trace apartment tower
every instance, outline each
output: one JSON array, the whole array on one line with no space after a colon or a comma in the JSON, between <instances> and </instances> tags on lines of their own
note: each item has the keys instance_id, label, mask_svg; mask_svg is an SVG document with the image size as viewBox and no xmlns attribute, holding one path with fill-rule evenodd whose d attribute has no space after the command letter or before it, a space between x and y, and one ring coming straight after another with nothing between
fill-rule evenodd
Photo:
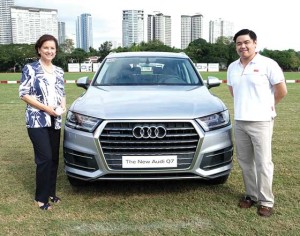
<instances>
[{"instance_id":1,"label":"apartment tower","mask_svg":"<svg viewBox=\"0 0 300 236\"><path fill-rule=\"evenodd\" d=\"M122 27L122 46L125 47L129 47L134 43L138 44L144 41L144 11L142 10L123 10Z\"/></svg>"},{"instance_id":2,"label":"apartment tower","mask_svg":"<svg viewBox=\"0 0 300 236\"><path fill-rule=\"evenodd\" d=\"M12 43L12 38L11 19L11 12L10 7L14 5L14 0L0 0L0 44L8 44Z\"/></svg>"},{"instance_id":3,"label":"apartment tower","mask_svg":"<svg viewBox=\"0 0 300 236\"><path fill-rule=\"evenodd\" d=\"M93 39L92 22L92 18L91 14L87 13L84 13L77 17L76 30L76 46L77 48L81 48L87 52L89 52L89 48L92 47L93 47Z\"/></svg>"},{"instance_id":4,"label":"apartment tower","mask_svg":"<svg viewBox=\"0 0 300 236\"><path fill-rule=\"evenodd\" d=\"M219 20L210 21L209 24L209 42L212 43L216 43L217 39L222 36L225 37L233 37L234 24L232 22L221 20L223 19L217 19Z\"/></svg>"},{"instance_id":5,"label":"apartment tower","mask_svg":"<svg viewBox=\"0 0 300 236\"><path fill-rule=\"evenodd\" d=\"M181 49L184 49L188 47L189 43L190 43L195 40L201 38L203 38L203 15L201 14L197 14L192 16L188 15L181 15Z\"/></svg>"},{"instance_id":6,"label":"apartment tower","mask_svg":"<svg viewBox=\"0 0 300 236\"><path fill-rule=\"evenodd\" d=\"M66 38L66 35L65 22L58 22L58 43L59 45L65 42Z\"/></svg>"},{"instance_id":7,"label":"apartment tower","mask_svg":"<svg viewBox=\"0 0 300 236\"><path fill-rule=\"evenodd\" d=\"M171 17L169 16L163 15L162 13L158 13L154 15L148 15L147 22L147 37L148 41L158 40L166 45L171 47Z\"/></svg>"},{"instance_id":8,"label":"apartment tower","mask_svg":"<svg viewBox=\"0 0 300 236\"><path fill-rule=\"evenodd\" d=\"M58 36L58 13L56 9L49 9L28 7L15 6L11 7L12 36L12 40L14 44L21 44L25 43L27 44L31 44L35 43L38 38L44 34L50 34L57 38Z\"/></svg>"}]
</instances>

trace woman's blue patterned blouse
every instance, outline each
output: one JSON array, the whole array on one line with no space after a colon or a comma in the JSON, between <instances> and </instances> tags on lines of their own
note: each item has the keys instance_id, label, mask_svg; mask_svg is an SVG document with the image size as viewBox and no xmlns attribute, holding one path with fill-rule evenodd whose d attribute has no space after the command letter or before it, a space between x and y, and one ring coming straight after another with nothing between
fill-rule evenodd
<instances>
[{"instance_id":1,"label":"woman's blue patterned blouse","mask_svg":"<svg viewBox=\"0 0 300 236\"><path fill-rule=\"evenodd\" d=\"M47 105L49 104L48 98L49 92L49 83L45 75L39 60L30 64L25 65L23 69L19 89L19 95L21 99L25 95L29 95L34 97L35 99L44 104ZM43 111L33 107L27 104L25 113L26 125L27 128L36 128L51 127L51 118L49 114ZM55 87L55 100L56 106L61 106L62 99L65 95L64 84L64 71L60 68L54 65ZM54 118L55 129L60 129L62 121L62 116L58 116Z\"/></svg>"}]
</instances>

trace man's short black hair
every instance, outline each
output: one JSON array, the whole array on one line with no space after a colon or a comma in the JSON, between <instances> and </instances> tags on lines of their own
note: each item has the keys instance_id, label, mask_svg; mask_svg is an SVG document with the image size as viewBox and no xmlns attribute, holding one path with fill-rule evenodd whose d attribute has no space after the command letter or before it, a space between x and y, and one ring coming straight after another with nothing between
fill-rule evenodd
<instances>
[{"instance_id":1,"label":"man's short black hair","mask_svg":"<svg viewBox=\"0 0 300 236\"><path fill-rule=\"evenodd\" d=\"M257 40L257 37L254 31L247 29L243 29L239 31L234 35L233 41L236 42L237 37L241 36L242 35L249 35L252 40L255 41Z\"/></svg>"}]
</instances>

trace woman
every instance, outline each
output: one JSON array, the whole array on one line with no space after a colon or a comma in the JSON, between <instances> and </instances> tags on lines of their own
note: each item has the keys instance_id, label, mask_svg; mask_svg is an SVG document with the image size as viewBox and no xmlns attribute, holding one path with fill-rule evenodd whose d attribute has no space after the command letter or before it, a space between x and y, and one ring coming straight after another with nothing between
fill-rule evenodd
<instances>
[{"instance_id":1,"label":"woman","mask_svg":"<svg viewBox=\"0 0 300 236\"><path fill-rule=\"evenodd\" d=\"M35 45L35 49L38 56L39 60L30 64L25 65L22 71L22 75L19 90L19 95L22 100L27 103L25 115L26 117L26 125L30 139L33 145L36 168L36 187L35 200L41 210L51 210L52 206L49 204L49 200L55 203L58 203L62 200L56 196L56 183L59 160L60 134L61 130L62 116L66 109L66 103L64 85L64 71L60 68L52 64L52 60L55 58L58 47L57 39L51 35L43 35L37 41Z\"/></svg>"}]
</instances>

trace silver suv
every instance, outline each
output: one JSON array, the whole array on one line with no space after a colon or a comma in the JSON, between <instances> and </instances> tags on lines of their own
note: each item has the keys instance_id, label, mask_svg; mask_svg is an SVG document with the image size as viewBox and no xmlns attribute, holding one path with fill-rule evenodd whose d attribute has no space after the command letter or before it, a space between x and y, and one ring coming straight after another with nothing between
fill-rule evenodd
<instances>
[{"instance_id":1,"label":"silver suv","mask_svg":"<svg viewBox=\"0 0 300 236\"><path fill-rule=\"evenodd\" d=\"M204 82L188 56L182 53L150 52L127 52L109 54L102 63L91 82L86 76L77 80L77 86L85 88L86 92L73 102L67 114L64 130L64 156L65 170L71 185L81 185L86 181L109 180L159 180L182 179L205 179L214 184L220 184L225 183L230 173L232 166L233 145L232 140L232 129L229 113L225 105L220 99L209 92L209 88L220 85L220 81L214 77L210 77Z\"/></svg>"}]
</instances>

